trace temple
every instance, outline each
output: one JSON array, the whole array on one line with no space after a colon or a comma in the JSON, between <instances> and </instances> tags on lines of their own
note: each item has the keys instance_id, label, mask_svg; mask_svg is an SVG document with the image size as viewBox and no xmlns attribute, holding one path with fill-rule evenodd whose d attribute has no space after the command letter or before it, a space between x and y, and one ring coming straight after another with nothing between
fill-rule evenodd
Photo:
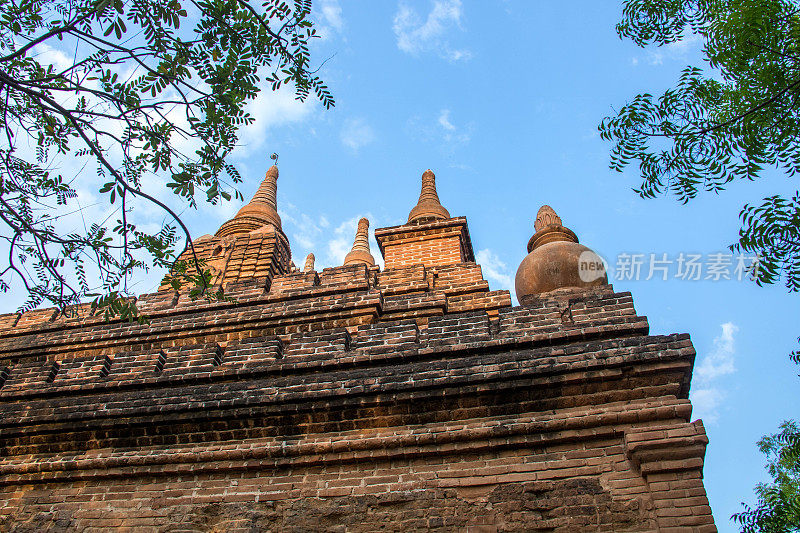
<instances>
[{"instance_id":1,"label":"temple","mask_svg":"<svg viewBox=\"0 0 800 533\"><path fill-rule=\"evenodd\" d=\"M513 307L509 291L491 289L475 259L466 217L451 216L438 197L433 171L424 171L420 195L405 224L373 230L379 250L369 250L369 221L362 218L343 265L317 271L312 253L296 268L277 207L278 168L272 166L251 201L215 233L194 240L194 251L228 298L218 301L196 299L165 284L135 302L147 322L106 321L83 305L67 316L51 308L0 317L0 531L356 531L716 531L703 483L703 460L708 440L701 420L692 422L688 395L695 353L688 334L651 336L646 317L637 315L630 293L614 291L598 258L548 205L540 208L515 282L519 306Z\"/></svg>"}]
</instances>

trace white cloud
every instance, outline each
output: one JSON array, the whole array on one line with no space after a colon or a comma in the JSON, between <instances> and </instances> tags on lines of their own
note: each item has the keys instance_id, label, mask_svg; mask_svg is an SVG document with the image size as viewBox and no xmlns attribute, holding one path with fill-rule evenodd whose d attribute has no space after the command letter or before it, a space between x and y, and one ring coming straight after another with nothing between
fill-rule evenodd
<instances>
[{"instance_id":1,"label":"white cloud","mask_svg":"<svg viewBox=\"0 0 800 533\"><path fill-rule=\"evenodd\" d=\"M444 53L445 58L451 62L455 62L463 60L467 60L471 59L472 55L470 51L465 49L451 50L453 49L445 49L443 53Z\"/></svg>"},{"instance_id":2,"label":"white cloud","mask_svg":"<svg viewBox=\"0 0 800 533\"><path fill-rule=\"evenodd\" d=\"M335 34L341 34L344 29L345 23L342 13L342 8L337 0L323 0L320 5L319 10L315 9L313 15L315 27L317 31L317 35L321 41L326 41Z\"/></svg>"},{"instance_id":3,"label":"white cloud","mask_svg":"<svg viewBox=\"0 0 800 533\"><path fill-rule=\"evenodd\" d=\"M493 290L504 289L511 291L514 295L514 282L510 274L506 263L501 260L499 256L489 249L482 249L477 252L476 257L476 261L481 267L484 275L486 279L494 284Z\"/></svg>"},{"instance_id":4,"label":"white cloud","mask_svg":"<svg viewBox=\"0 0 800 533\"><path fill-rule=\"evenodd\" d=\"M375 140L375 135L373 129L362 118L355 118L346 120L340 134L341 142L347 147L356 152L362 147L367 145Z\"/></svg>"},{"instance_id":5,"label":"white cloud","mask_svg":"<svg viewBox=\"0 0 800 533\"><path fill-rule=\"evenodd\" d=\"M474 124L469 124L464 128L459 128L450 121L450 111L446 109L441 112L438 120L438 124L445 131L442 137L444 144L448 151L453 152L456 148L467 144L471 139L471 135L474 128Z\"/></svg>"},{"instance_id":6,"label":"white cloud","mask_svg":"<svg viewBox=\"0 0 800 533\"><path fill-rule=\"evenodd\" d=\"M311 116L318 105L318 100L310 96L304 103L295 98L295 90L293 86L283 86L279 91L274 91L268 86L261 86L261 91L254 101L249 103L246 109L255 120L254 124L240 128L239 145L235 154L240 158L246 158L255 151L262 147L267 137L267 131L275 127L302 122Z\"/></svg>"},{"instance_id":7,"label":"white cloud","mask_svg":"<svg viewBox=\"0 0 800 533\"><path fill-rule=\"evenodd\" d=\"M655 49L648 49L646 53L646 59L649 64L655 66L662 65L665 59L672 61L685 61L690 53L699 48L701 44L701 38L699 35L690 33L683 36L681 40L670 43L659 47ZM632 60L633 67L638 65L639 59L635 56Z\"/></svg>"},{"instance_id":8,"label":"white cloud","mask_svg":"<svg viewBox=\"0 0 800 533\"><path fill-rule=\"evenodd\" d=\"M315 254L317 262L317 270L321 270L323 266L335 266L339 256L331 263L326 262L327 258L323 253L328 251L331 240L338 238L346 242L346 236L344 230L338 232L332 229L330 223L325 215L311 216L302 212L291 202L279 202L279 213L281 217L284 232L289 236L294 260L297 265L310 251ZM350 236L351 244L353 236ZM345 252L350 250L349 246Z\"/></svg>"},{"instance_id":9,"label":"white cloud","mask_svg":"<svg viewBox=\"0 0 800 533\"><path fill-rule=\"evenodd\" d=\"M410 118L407 123L407 130L411 136L427 144L434 143L440 144L442 152L452 156L456 150L470 142L475 126L472 122L462 125L452 120L450 108L441 109L437 118L415 116Z\"/></svg>"},{"instance_id":10,"label":"white cloud","mask_svg":"<svg viewBox=\"0 0 800 533\"><path fill-rule=\"evenodd\" d=\"M440 113L438 120L438 122L442 128L449 131L453 131L457 128L449 121L450 109L443 109Z\"/></svg>"},{"instance_id":11,"label":"white cloud","mask_svg":"<svg viewBox=\"0 0 800 533\"><path fill-rule=\"evenodd\" d=\"M693 390L690 396L693 408L693 412L695 419L701 419L706 423L715 424L719 418L719 410L725 397L723 392L715 388Z\"/></svg>"},{"instance_id":12,"label":"white cloud","mask_svg":"<svg viewBox=\"0 0 800 533\"><path fill-rule=\"evenodd\" d=\"M647 56L649 64L654 66L658 66L663 64L664 54L660 52L648 51Z\"/></svg>"},{"instance_id":13,"label":"white cloud","mask_svg":"<svg viewBox=\"0 0 800 533\"><path fill-rule=\"evenodd\" d=\"M352 247L356 228L359 217L355 217L340 224L335 230L335 234L327 243L327 259L330 266L334 266L343 264L346 255Z\"/></svg>"},{"instance_id":14,"label":"white cloud","mask_svg":"<svg viewBox=\"0 0 800 533\"><path fill-rule=\"evenodd\" d=\"M65 70L73 65L73 60L62 51L52 47L45 43L41 43L35 49L39 51L35 55L36 61L46 68L47 65L52 65L57 70Z\"/></svg>"},{"instance_id":15,"label":"white cloud","mask_svg":"<svg viewBox=\"0 0 800 533\"><path fill-rule=\"evenodd\" d=\"M461 0L435 0L432 8L424 22L415 10L401 1L393 22L393 29L397 39L397 45L400 50L415 56L422 52L431 51L437 51L441 57L452 62L471 59L471 52L466 49L453 49L446 38L446 34L453 28L460 28L463 14Z\"/></svg>"},{"instance_id":16,"label":"white cloud","mask_svg":"<svg viewBox=\"0 0 800 533\"><path fill-rule=\"evenodd\" d=\"M699 366L695 370L695 376L702 382L708 382L720 376L729 374L735 372L734 359L735 350L734 335L739 329L735 324L728 322L721 325L722 333L714 339L714 350L704 358Z\"/></svg>"},{"instance_id":17,"label":"white cloud","mask_svg":"<svg viewBox=\"0 0 800 533\"><path fill-rule=\"evenodd\" d=\"M337 0L323 0L321 7L322 17L326 23L338 32L342 31L344 25L344 21L342 17L342 10Z\"/></svg>"},{"instance_id":18,"label":"white cloud","mask_svg":"<svg viewBox=\"0 0 800 533\"><path fill-rule=\"evenodd\" d=\"M297 212L293 205L289 204L289 208L291 212L281 209L279 213L281 217L284 230L292 237L293 243L299 245L302 250L312 250L322 233L322 228L320 224L307 214Z\"/></svg>"},{"instance_id":19,"label":"white cloud","mask_svg":"<svg viewBox=\"0 0 800 533\"><path fill-rule=\"evenodd\" d=\"M695 418L700 418L709 423L716 423L720 415L719 411L726 397L726 393L713 383L720 377L735 372L734 356L735 352L735 341L734 337L739 328L731 322L721 324L722 333L713 340L714 348L694 370L694 377L697 384L702 387L691 391L690 398L693 405Z\"/></svg>"}]
</instances>

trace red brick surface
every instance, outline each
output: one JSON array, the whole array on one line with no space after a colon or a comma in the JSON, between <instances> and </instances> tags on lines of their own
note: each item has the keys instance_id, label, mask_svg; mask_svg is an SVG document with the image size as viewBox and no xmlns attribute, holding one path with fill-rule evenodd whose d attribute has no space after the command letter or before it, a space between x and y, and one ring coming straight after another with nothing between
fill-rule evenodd
<instances>
[{"instance_id":1,"label":"red brick surface","mask_svg":"<svg viewBox=\"0 0 800 533\"><path fill-rule=\"evenodd\" d=\"M138 305L151 317L147 323L105 322L92 316L59 317L52 311L0 316L0 531L411 531L716 531L701 478L707 439L701 422L690 423L689 384L695 353L687 335L649 336L647 319L636 314L630 294L611 290L561 291L525 307L512 307L508 291L491 291L474 260L464 218L376 230L387 262L384 271L360 265L289 274L287 261L267 254L268 267L247 260L254 242L234 245L221 282L235 301L208 303L166 290L139 298ZM259 242L258 253L281 242L273 236Z\"/></svg>"}]
</instances>

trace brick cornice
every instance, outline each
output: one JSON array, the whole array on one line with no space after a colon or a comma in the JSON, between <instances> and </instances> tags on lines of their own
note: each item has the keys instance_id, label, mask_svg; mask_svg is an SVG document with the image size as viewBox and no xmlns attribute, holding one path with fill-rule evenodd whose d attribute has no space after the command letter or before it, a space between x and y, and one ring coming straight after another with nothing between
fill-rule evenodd
<instances>
[{"instance_id":1,"label":"brick cornice","mask_svg":"<svg viewBox=\"0 0 800 533\"><path fill-rule=\"evenodd\" d=\"M453 235L459 237L466 261L471 262L475 261L473 249L467 223L466 217L455 217L445 220L439 220L417 224L407 224L391 227L379 228L375 230L375 237L382 255L386 246L402 244L427 240L433 238L439 238Z\"/></svg>"}]
</instances>

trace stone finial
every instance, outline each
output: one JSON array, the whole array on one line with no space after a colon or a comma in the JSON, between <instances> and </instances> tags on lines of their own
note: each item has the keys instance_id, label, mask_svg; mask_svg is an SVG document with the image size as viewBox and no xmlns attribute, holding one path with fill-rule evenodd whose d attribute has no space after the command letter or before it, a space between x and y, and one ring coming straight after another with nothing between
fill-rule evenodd
<instances>
[{"instance_id":1,"label":"stone finial","mask_svg":"<svg viewBox=\"0 0 800 533\"><path fill-rule=\"evenodd\" d=\"M303 268L303 272L310 272L314 270L315 262L315 257L313 253L309 253L305 259L305 263Z\"/></svg>"},{"instance_id":2,"label":"stone finial","mask_svg":"<svg viewBox=\"0 0 800 533\"><path fill-rule=\"evenodd\" d=\"M255 231L282 230L281 218L278 214L276 197L279 172L277 167L273 165L268 170L265 177L251 201L240 209L234 218L224 223L216 233L217 237L223 237L228 235L249 233Z\"/></svg>"},{"instance_id":3,"label":"stone finial","mask_svg":"<svg viewBox=\"0 0 800 533\"><path fill-rule=\"evenodd\" d=\"M363 264L370 266L375 266L375 261L370 252L368 237L369 221L365 218L361 218L359 221L353 247L345 258L344 265Z\"/></svg>"},{"instance_id":4,"label":"stone finial","mask_svg":"<svg viewBox=\"0 0 800 533\"><path fill-rule=\"evenodd\" d=\"M547 243L560 241L579 242L577 236L568 228L564 227L561 219L556 213L554 209L548 205L544 205L538 210L534 225L535 233L530 239L528 245L528 251L530 252L534 249Z\"/></svg>"},{"instance_id":5,"label":"stone finial","mask_svg":"<svg viewBox=\"0 0 800 533\"><path fill-rule=\"evenodd\" d=\"M551 225L563 226L561 218L556 213L554 209L548 205L543 205L539 210L534 225L535 231L540 231L541 229Z\"/></svg>"},{"instance_id":6,"label":"stone finial","mask_svg":"<svg viewBox=\"0 0 800 533\"><path fill-rule=\"evenodd\" d=\"M578 242L578 237L570 229L566 228L552 207L545 205L539 209L534 225L536 231L529 241L527 248L529 253L522 261L516 273L515 285L518 301L524 305L531 303L542 294L558 289L587 289L607 285L608 281L603 259L594 252Z\"/></svg>"},{"instance_id":7,"label":"stone finial","mask_svg":"<svg viewBox=\"0 0 800 533\"><path fill-rule=\"evenodd\" d=\"M429 169L422 174L422 184L421 191L417 205L411 211L408 219L408 223L429 221L430 220L442 220L450 218L450 214L441 204L436 190L435 177L434 173Z\"/></svg>"}]
</instances>

